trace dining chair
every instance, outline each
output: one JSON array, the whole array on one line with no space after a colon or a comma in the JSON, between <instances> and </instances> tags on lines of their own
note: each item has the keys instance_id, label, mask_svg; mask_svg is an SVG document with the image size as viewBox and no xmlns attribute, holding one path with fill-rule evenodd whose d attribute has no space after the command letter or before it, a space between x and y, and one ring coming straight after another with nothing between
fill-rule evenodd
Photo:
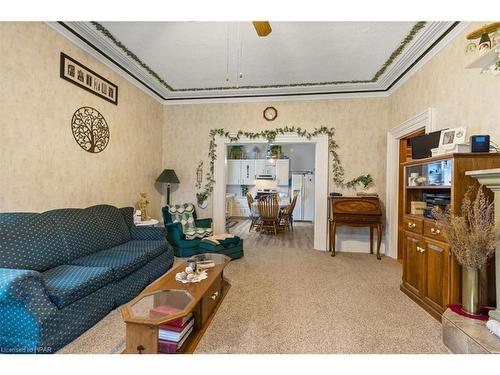
<instances>
[{"instance_id":1,"label":"dining chair","mask_svg":"<svg viewBox=\"0 0 500 375\"><path fill-rule=\"evenodd\" d=\"M293 196L292 201L289 205L281 210L280 211L279 223L280 229L285 230L283 231L288 231L291 229L293 232L293 219L292 214L295 207L298 194L297 192L294 192Z\"/></svg>"},{"instance_id":2,"label":"dining chair","mask_svg":"<svg viewBox=\"0 0 500 375\"><path fill-rule=\"evenodd\" d=\"M248 205L250 213L250 218L251 222L250 225L249 232L255 227L257 227L259 220L259 216L255 211L254 206L253 208L254 200L252 194L248 192L246 195Z\"/></svg>"},{"instance_id":3,"label":"dining chair","mask_svg":"<svg viewBox=\"0 0 500 375\"><path fill-rule=\"evenodd\" d=\"M279 208L279 203L276 195L272 196L269 196L259 199L258 204L259 215L260 217L259 226L260 234L266 232L277 235L278 234Z\"/></svg>"}]
</instances>

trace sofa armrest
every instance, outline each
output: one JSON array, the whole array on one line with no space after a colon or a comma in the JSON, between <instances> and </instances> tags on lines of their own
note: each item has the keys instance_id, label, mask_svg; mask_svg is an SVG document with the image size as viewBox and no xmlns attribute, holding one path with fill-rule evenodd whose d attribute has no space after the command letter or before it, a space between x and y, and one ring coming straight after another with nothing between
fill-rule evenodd
<instances>
[{"instance_id":1,"label":"sofa armrest","mask_svg":"<svg viewBox=\"0 0 500 375\"><path fill-rule=\"evenodd\" d=\"M185 240L185 236L182 230L182 227L180 223L176 222L177 223L171 223L165 224L165 228L167 229L167 240L171 243L175 245L179 243L180 241Z\"/></svg>"},{"instance_id":2,"label":"sofa armrest","mask_svg":"<svg viewBox=\"0 0 500 375\"><path fill-rule=\"evenodd\" d=\"M167 229L160 227L132 227L130 231L131 232L131 236L133 240L163 240L167 238Z\"/></svg>"},{"instance_id":3,"label":"sofa armrest","mask_svg":"<svg viewBox=\"0 0 500 375\"><path fill-rule=\"evenodd\" d=\"M212 224L212 219L210 218L206 218L204 219L199 219L195 220L195 226L199 228L211 228Z\"/></svg>"},{"instance_id":4,"label":"sofa armrest","mask_svg":"<svg viewBox=\"0 0 500 375\"><path fill-rule=\"evenodd\" d=\"M31 270L16 269L0 268L0 304L20 303L34 315L40 319L44 319L49 315L57 311L57 307L49 298L43 278L39 272Z\"/></svg>"}]
</instances>

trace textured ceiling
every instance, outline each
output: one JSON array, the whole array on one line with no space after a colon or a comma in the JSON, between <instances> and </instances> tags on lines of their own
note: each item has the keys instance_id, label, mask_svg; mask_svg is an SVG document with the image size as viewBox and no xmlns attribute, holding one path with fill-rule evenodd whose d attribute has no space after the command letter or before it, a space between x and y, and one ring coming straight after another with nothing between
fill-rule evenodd
<instances>
[{"instance_id":1,"label":"textured ceiling","mask_svg":"<svg viewBox=\"0 0 500 375\"><path fill-rule=\"evenodd\" d=\"M251 22L226 23L204 22L155 22L147 23L125 22L103 22L102 25L133 52L172 87L176 89L228 87L237 84L241 86L259 86L359 80L370 80L410 31L415 23L401 22L366 23L346 22L272 22L272 34L267 37L258 37ZM228 57L230 81L225 82ZM237 77L241 71L243 78Z\"/></svg>"}]
</instances>

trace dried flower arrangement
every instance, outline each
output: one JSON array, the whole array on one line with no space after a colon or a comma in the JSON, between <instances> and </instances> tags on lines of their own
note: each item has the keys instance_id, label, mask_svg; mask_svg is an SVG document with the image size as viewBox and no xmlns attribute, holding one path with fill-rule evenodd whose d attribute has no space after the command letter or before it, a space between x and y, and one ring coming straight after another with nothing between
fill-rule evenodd
<instances>
[{"instance_id":1,"label":"dried flower arrangement","mask_svg":"<svg viewBox=\"0 0 500 375\"><path fill-rule=\"evenodd\" d=\"M482 185L478 190L474 200L473 195L475 190L473 186L470 186L467 191L462 202L460 216L456 215L448 211L444 211L437 209L433 209L433 214L442 230L450 246L450 250L455 256L458 262L463 266L474 269L479 269L486 264L487 260L495 252L495 233L493 203L490 203L483 190Z\"/></svg>"}]
</instances>

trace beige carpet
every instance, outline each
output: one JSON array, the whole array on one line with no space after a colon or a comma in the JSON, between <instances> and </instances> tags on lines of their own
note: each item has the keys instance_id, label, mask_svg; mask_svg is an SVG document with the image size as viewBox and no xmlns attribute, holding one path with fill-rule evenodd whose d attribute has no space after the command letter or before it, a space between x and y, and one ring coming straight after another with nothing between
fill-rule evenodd
<instances>
[{"instance_id":1,"label":"beige carpet","mask_svg":"<svg viewBox=\"0 0 500 375\"><path fill-rule=\"evenodd\" d=\"M401 267L396 261L388 258L377 261L375 257L366 254L340 253L333 259L328 253L313 250L284 248L258 248L245 250L245 257L228 264L225 275L233 285L197 348L196 353L448 353L441 341L441 325L400 291ZM119 311L115 310L83 335L60 351L62 353L119 353L124 347L124 328Z\"/></svg>"}]
</instances>

